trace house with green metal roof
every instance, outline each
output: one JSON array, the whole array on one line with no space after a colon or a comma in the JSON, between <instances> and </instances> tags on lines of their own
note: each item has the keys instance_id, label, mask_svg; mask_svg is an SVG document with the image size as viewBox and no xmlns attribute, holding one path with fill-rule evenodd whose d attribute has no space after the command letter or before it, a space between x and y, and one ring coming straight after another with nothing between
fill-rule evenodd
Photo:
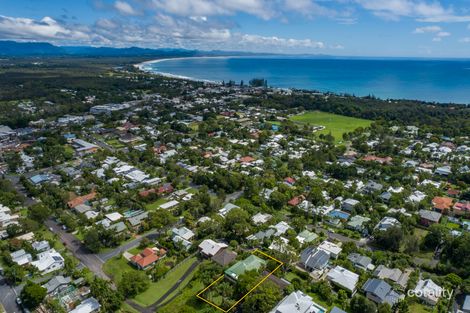
<instances>
[{"instance_id":1,"label":"house with green metal roof","mask_svg":"<svg viewBox=\"0 0 470 313\"><path fill-rule=\"evenodd\" d=\"M243 274L248 271L255 270L259 270L261 267L266 266L267 262L264 260L254 255L250 256L244 260L238 262L229 268L225 271L225 275L230 278L234 280L237 280L239 276Z\"/></svg>"}]
</instances>

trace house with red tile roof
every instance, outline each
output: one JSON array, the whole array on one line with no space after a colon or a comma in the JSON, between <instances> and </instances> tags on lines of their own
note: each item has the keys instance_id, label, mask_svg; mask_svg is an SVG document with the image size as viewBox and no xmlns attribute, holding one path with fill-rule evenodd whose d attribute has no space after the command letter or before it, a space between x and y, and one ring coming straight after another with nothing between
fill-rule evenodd
<instances>
[{"instance_id":1,"label":"house with red tile roof","mask_svg":"<svg viewBox=\"0 0 470 313\"><path fill-rule=\"evenodd\" d=\"M300 204L304 199L305 201L305 197L302 195L298 196L297 196L288 201L288 205L292 206L296 206Z\"/></svg>"},{"instance_id":2,"label":"house with red tile roof","mask_svg":"<svg viewBox=\"0 0 470 313\"><path fill-rule=\"evenodd\" d=\"M86 195L77 197L67 202L68 207L70 208L74 208L79 205L90 201L96 198L97 193L93 191L93 192L90 193Z\"/></svg>"},{"instance_id":3,"label":"house with red tile roof","mask_svg":"<svg viewBox=\"0 0 470 313\"><path fill-rule=\"evenodd\" d=\"M466 201L468 202L459 202L455 203L453 207L453 211L454 215L465 216L469 215L470 211L470 201Z\"/></svg>"},{"instance_id":4,"label":"house with red tile roof","mask_svg":"<svg viewBox=\"0 0 470 313\"><path fill-rule=\"evenodd\" d=\"M156 248L145 248L141 253L137 254L130 258L130 262L139 269L141 270L145 270L151 267L159 260L164 257L165 257L167 251L165 249L161 248L160 249Z\"/></svg>"},{"instance_id":5,"label":"house with red tile roof","mask_svg":"<svg viewBox=\"0 0 470 313\"><path fill-rule=\"evenodd\" d=\"M447 213L452 208L453 200L452 198L446 197L434 197L432 200L433 209L441 213Z\"/></svg>"},{"instance_id":6,"label":"house with red tile roof","mask_svg":"<svg viewBox=\"0 0 470 313\"><path fill-rule=\"evenodd\" d=\"M393 159L390 157L380 157L373 155L367 155L362 158L363 161L367 161L372 162L370 161L376 162L382 164L390 164Z\"/></svg>"},{"instance_id":7,"label":"house with red tile roof","mask_svg":"<svg viewBox=\"0 0 470 313\"><path fill-rule=\"evenodd\" d=\"M240 163L245 164L251 163L256 160L252 157L250 156L246 156L241 158L240 159Z\"/></svg>"},{"instance_id":8,"label":"house with red tile roof","mask_svg":"<svg viewBox=\"0 0 470 313\"><path fill-rule=\"evenodd\" d=\"M293 186L295 184L296 180L294 178L290 177L286 177L284 180L284 184L285 183L290 186Z\"/></svg>"}]
</instances>

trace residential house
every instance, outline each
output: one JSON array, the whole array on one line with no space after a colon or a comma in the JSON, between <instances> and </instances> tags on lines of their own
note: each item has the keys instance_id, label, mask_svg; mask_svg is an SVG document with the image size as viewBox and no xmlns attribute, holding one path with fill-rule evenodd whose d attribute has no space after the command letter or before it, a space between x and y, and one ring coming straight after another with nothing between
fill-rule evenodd
<instances>
[{"instance_id":1,"label":"residential house","mask_svg":"<svg viewBox=\"0 0 470 313\"><path fill-rule=\"evenodd\" d=\"M448 197L434 197L432 200L432 205L434 210L443 214L445 214L449 212L452 207L453 201L453 199Z\"/></svg>"},{"instance_id":2,"label":"residential house","mask_svg":"<svg viewBox=\"0 0 470 313\"><path fill-rule=\"evenodd\" d=\"M255 270L259 270L263 267L268 263L264 260L254 255L251 255L244 260L238 262L225 271L225 275L229 278L236 281L240 275L241 275L248 271Z\"/></svg>"},{"instance_id":3,"label":"residential house","mask_svg":"<svg viewBox=\"0 0 470 313\"><path fill-rule=\"evenodd\" d=\"M24 249L23 249L10 253L10 256L13 262L21 266L24 265L29 264L31 261L32 263L32 258L31 254L27 253L26 252Z\"/></svg>"},{"instance_id":4,"label":"residential house","mask_svg":"<svg viewBox=\"0 0 470 313\"><path fill-rule=\"evenodd\" d=\"M331 258L336 259L337 259L342 250L342 248L338 245L329 241L325 240L318 246L318 248L325 251L329 253Z\"/></svg>"},{"instance_id":5,"label":"residential house","mask_svg":"<svg viewBox=\"0 0 470 313\"><path fill-rule=\"evenodd\" d=\"M374 270L373 275L379 278L380 279L386 279L391 281L399 285L403 288L406 288L409 278L410 275L412 271L408 269L403 272L399 269L395 268L393 269L389 268L384 265L380 265Z\"/></svg>"},{"instance_id":6,"label":"residential house","mask_svg":"<svg viewBox=\"0 0 470 313\"><path fill-rule=\"evenodd\" d=\"M450 166L443 166L435 169L434 174L444 176L448 176L452 174L452 170Z\"/></svg>"},{"instance_id":7,"label":"residential house","mask_svg":"<svg viewBox=\"0 0 470 313\"><path fill-rule=\"evenodd\" d=\"M361 255L357 253L352 253L348 255L348 260L351 261L356 268L366 271L367 270L372 270L376 267L372 264L372 259L369 257Z\"/></svg>"},{"instance_id":8,"label":"residential house","mask_svg":"<svg viewBox=\"0 0 470 313\"><path fill-rule=\"evenodd\" d=\"M293 292L287 296L276 305L276 307L271 310L270 313L326 313L327 310L314 302L312 298L308 295L303 293L303 292L299 290L294 292Z\"/></svg>"},{"instance_id":9,"label":"residential house","mask_svg":"<svg viewBox=\"0 0 470 313\"><path fill-rule=\"evenodd\" d=\"M300 261L303 266L307 271L311 272L316 271L320 271L324 270L327 266L329 262L330 258L330 253L324 250L313 247L309 247L302 251L300 257Z\"/></svg>"},{"instance_id":10,"label":"residential house","mask_svg":"<svg viewBox=\"0 0 470 313\"><path fill-rule=\"evenodd\" d=\"M365 233L366 227L365 227L367 223L371 220L370 218L361 216L360 215L356 215L352 217L351 218L346 225L347 228L357 231L361 233Z\"/></svg>"},{"instance_id":11,"label":"residential house","mask_svg":"<svg viewBox=\"0 0 470 313\"><path fill-rule=\"evenodd\" d=\"M240 207L231 203L227 203L223 208L219 210L218 214L223 217L225 217L231 210L235 208L239 208Z\"/></svg>"},{"instance_id":12,"label":"residential house","mask_svg":"<svg viewBox=\"0 0 470 313\"><path fill-rule=\"evenodd\" d=\"M68 207L70 208L74 208L77 206L81 204L88 204L91 200L95 199L97 194L94 191L90 193L89 194L77 197L76 197L68 202L67 203Z\"/></svg>"},{"instance_id":13,"label":"residential house","mask_svg":"<svg viewBox=\"0 0 470 313\"><path fill-rule=\"evenodd\" d=\"M305 230L298 234L296 238L299 243L302 244L308 243L312 242L318 238L318 235L307 230Z\"/></svg>"},{"instance_id":14,"label":"residential house","mask_svg":"<svg viewBox=\"0 0 470 313\"><path fill-rule=\"evenodd\" d=\"M54 296L59 293L70 285L71 281L72 281L70 277L65 277L61 275L57 276L55 276L45 284L41 286L46 289L49 296Z\"/></svg>"},{"instance_id":15,"label":"residential house","mask_svg":"<svg viewBox=\"0 0 470 313\"><path fill-rule=\"evenodd\" d=\"M99 312L101 306L97 300L95 298L91 297L92 298L88 298L80 303L77 307L69 312L70 313L90 313Z\"/></svg>"},{"instance_id":16,"label":"residential house","mask_svg":"<svg viewBox=\"0 0 470 313\"><path fill-rule=\"evenodd\" d=\"M190 241L195 235L192 231L185 227L180 227L182 228L173 228L172 231L172 239L175 244L179 244L181 243L185 248L187 250L191 247L192 243Z\"/></svg>"},{"instance_id":17,"label":"residential house","mask_svg":"<svg viewBox=\"0 0 470 313\"><path fill-rule=\"evenodd\" d=\"M454 215L463 216L468 216L468 215L470 211L470 201L459 201L454 204L452 212Z\"/></svg>"},{"instance_id":18,"label":"residential house","mask_svg":"<svg viewBox=\"0 0 470 313\"><path fill-rule=\"evenodd\" d=\"M146 211L138 211L141 212L136 215L133 214L133 215L127 218L127 220L131 227L135 230L139 228L142 222L148 218L148 212Z\"/></svg>"},{"instance_id":19,"label":"residential house","mask_svg":"<svg viewBox=\"0 0 470 313\"><path fill-rule=\"evenodd\" d=\"M369 193L374 193L379 192L383 189L383 185L375 182L373 181L368 181L366 185L363 188L364 192Z\"/></svg>"},{"instance_id":20,"label":"residential house","mask_svg":"<svg viewBox=\"0 0 470 313\"><path fill-rule=\"evenodd\" d=\"M374 227L377 229L381 231L384 231L390 229L388 228L396 227L400 227L401 224L400 223L396 218L392 217L385 217Z\"/></svg>"},{"instance_id":21,"label":"residential house","mask_svg":"<svg viewBox=\"0 0 470 313\"><path fill-rule=\"evenodd\" d=\"M220 243L216 242L211 239L206 239L200 243L198 247L200 252L202 256L208 257L210 258L214 256L220 251L228 247L228 245L224 243Z\"/></svg>"},{"instance_id":22,"label":"residential house","mask_svg":"<svg viewBox=\"0 0 470 313\"><path fill-rule=\"evenodd\" d=\"M49 251L42 252L37 255L37 260L30 263L34 266L40 271L42 275L44 275L54 271L62 269L65 265L65 261L63 257L54 249L47 250Z\"/></svg>"},{"instance_id":23,"label":"residential house","mask_svg":"<svg viewBox=\"0 0 470 313\"><path fill-rule=\"evenodd\" d=\"M438 212L434 211L426 210L423 209L419 211L420 220L420 224L427 227L433 224L439 223L440 220L442 216L442 214Z\"/></svg>"},{"instance_id":24,"label":"residential house","mask_svg":"<svg viewBox=\"0 0 470 313\"><path fill-rule=\"evenodd\" d=\"M359 201L354 199L349 198L345 200L344 200L341 205L342 210L344 210L350 212L354 209L354 207L360 203Z\"/></svg>"},{"instance_id":25,"label":"residential house","mask_svg":"<svg viewBox=\"0 0 470 313\"><path fill-rule=\"evenodd\" d=\"M327 277L328 281L335 285L348 291L352 294L354 294L356 290L356 286L359 280L359 275L344 268L340 266L336 266L328 272Z\"/></svg>"},{"instance_id":26,"label":"residential house","mask_svg":"<svg viewBox=\"0 0 470 313\"><path fill-rule=\"evenodd\" d=\"M421 278L418 282L414 290L414 294L420 299L426 303L432 306L436 305L439 300L439 298L443 296L444 289L436 284L430 279L422 280Z\"/></svg>"},{"instance_id":27,"label":"residential house","mask_svg":"<svg viewBox=\"0 0 470 313\"><path fill-rule=\"evenodd\" d=\"M98 146L80 139L73 139L72 142L72 146L76 151L78 153L83 155L84 154L92 153L96 152L99 148Z\"/></svg>"},{"instance_id":28,"label":"residential house","mask_svg":"<svg viewBox=\"0 0 470 313\"><path fill-rule=\"evenodd\" d=\"M43 252L49 250L50 250L50 246L48 241L44 240L42 241L37 241L32 243L32 245L33 249L37 252Z\"/></svg>"},{"instance_id":29,"label":"residential house","mask_svg":"<svg viewBox=\"0 0 470 313\"><path fill-rule=\"evenodd\" d=\"M141 270L145 270L151 267L158 261L166 255L166 250L162 248L158 249L159 248L145 248L141 253L137 254L130 258L130 262L139 269Z\"/></svg>"},{"instance_id":30,"label":"residential house","mask_svg":"<svg viewBox=\"0 0 470 313\"><path fill-rule=\"evenodd\" d=\"M228 249L221 249L210 259L223 267L227 266L235 260L237 256L237 253Z\"/></svg>"},{"instance_id":31,"label":"residential house","mask_svg":"<svg viewBox=\"0 0 470 313\"><path fill-rule=\"evenodd\" d=\"M265 223L269 221L272 217L272 215L268 214L264 214L260 212L258 213L252 217L252 220L255 225L260 225Z\"/></svg>"},{"instance_id":32,"label":"residential house","mask_svg":"<svg viewBox=\"0 0 470 313\"><path fill-rule=\"evenodd\" d=\"M362 288L365 293L367 298L373 301L378 304L387 303L392 306L400 300L401 296L399 293L395 292L389 284L383 280L374 278L372 279L368 279Z\"/></svg>"}]
</instances>

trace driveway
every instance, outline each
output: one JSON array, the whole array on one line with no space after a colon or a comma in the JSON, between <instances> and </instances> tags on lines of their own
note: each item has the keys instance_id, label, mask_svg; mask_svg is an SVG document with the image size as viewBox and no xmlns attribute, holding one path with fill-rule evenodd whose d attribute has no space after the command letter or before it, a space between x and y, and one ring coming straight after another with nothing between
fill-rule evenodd
<instances>
[{"instance_id":1,"label":"driveway","mask_svg":"<svg viewBox=\"0 0 470 313\"><path fill-rule=\"evenodd\" d=\"M180 285L197 267L202 261L196 260L188 269L178 281L159 299L153 304L147 307L143 307L137 304L133 301L128 299L126 303L136 310L143 313L153 313L157 311L157 309L169 301L165 301ZM174 296L168 300L173 300Z\"/></svg>"}]
</instances>

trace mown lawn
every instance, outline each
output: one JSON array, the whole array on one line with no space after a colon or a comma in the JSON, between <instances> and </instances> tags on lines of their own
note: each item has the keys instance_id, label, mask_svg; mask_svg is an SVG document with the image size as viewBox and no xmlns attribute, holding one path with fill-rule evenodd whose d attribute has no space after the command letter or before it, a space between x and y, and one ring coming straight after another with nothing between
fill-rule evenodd
<instances>
[{"instance_id":1,"label":"mown lawn","mask_svg":"<svg viewBox=\"0 0 470 313\"><path fill-rule=\"evenodd\" d=\"M143 306L149 306L154 303L162 297L172 286L178 282L178 281L189 268L193 263L196 259L196 257L192 257L179 264L177 267L157 282L151 283L149 288L144 292L138 295L134 298L135 302Z\"/></svg>"},{"instance_id":2,"label":"mown lawn","mask_svg":"<svg viewBox=\"0 0 470 313\"><path fill-rule=\"evenodd\" d=\"M409 311L415 313L426 313L433 312L433 310L432 309L425 306L419 303L414 303L409 306Z\"/></svg>"},{"instance_id":3,"label":"mown lawn","mask_svg":"<svg viewBox=\"0 0 470 313\"><path fill-rule=\"evenodd\" d=\"M161 205L167 202L168 202L168 200L164 198L161 198L153 202L146 205L145 206L147 210L154 210L158 209Z\"/></svg>"},{"instance_id":4,"label":"mown lawn","mask_svg":"<svg viewBox=\"0 0 470 313\"><path fill-rule=\"evenodd\" d=\"M107 140L106 143L114 148L118 149L121 148L125 147L125 145L118 140L116 139L110 139L112 140Z\"/></svg>"},{"instance_id":5,"label":"mown lawn","mask_svg":"<svg viewBox=\"0 0 470 313\"><path fill-rule=\"evenodd\" d=\"M336 141L342 141L342 134L350 132L360 127L369 127L372 121L363 119L345 116L329 113L318 111L311 111L300 115L292 116L289 120L302 124L308 124L314 126L324 126L326 129L316 132L316 134L327 134L331 132L332 136L334 136Z\"/></svg>"},{"instance_id":6,"label":"mown lawn","mask_svg":"<svg viewBox=\"0 0 470 313\"><path fill-rule=\"evenodd\" d=\"M133 267L131 266L125 258L119 257L114 257L107 261L103 266L103 268L104 272L114 280L114 282L119 283L120 280L123 273L129 271L138 271Z\"/></svg>"},{"instance_id":7,"label":"mown lawn","mask_svg":"<svg viewBox=\"0 0 470 313\"><path fill-rule=\"evenodd\" d=\"M165 306L160 309L159 312L164 313L171 313L178 312L182 311L185 306L188 305L192 307L196 311L204 308L208 309L209 305L205 304L200 300L196 298L196 294L204 288L204 284L201 281L197 280L192 282L188 287L184 289L180 295L170 302L165 304Z\"/></svg>"}]
</instances>

